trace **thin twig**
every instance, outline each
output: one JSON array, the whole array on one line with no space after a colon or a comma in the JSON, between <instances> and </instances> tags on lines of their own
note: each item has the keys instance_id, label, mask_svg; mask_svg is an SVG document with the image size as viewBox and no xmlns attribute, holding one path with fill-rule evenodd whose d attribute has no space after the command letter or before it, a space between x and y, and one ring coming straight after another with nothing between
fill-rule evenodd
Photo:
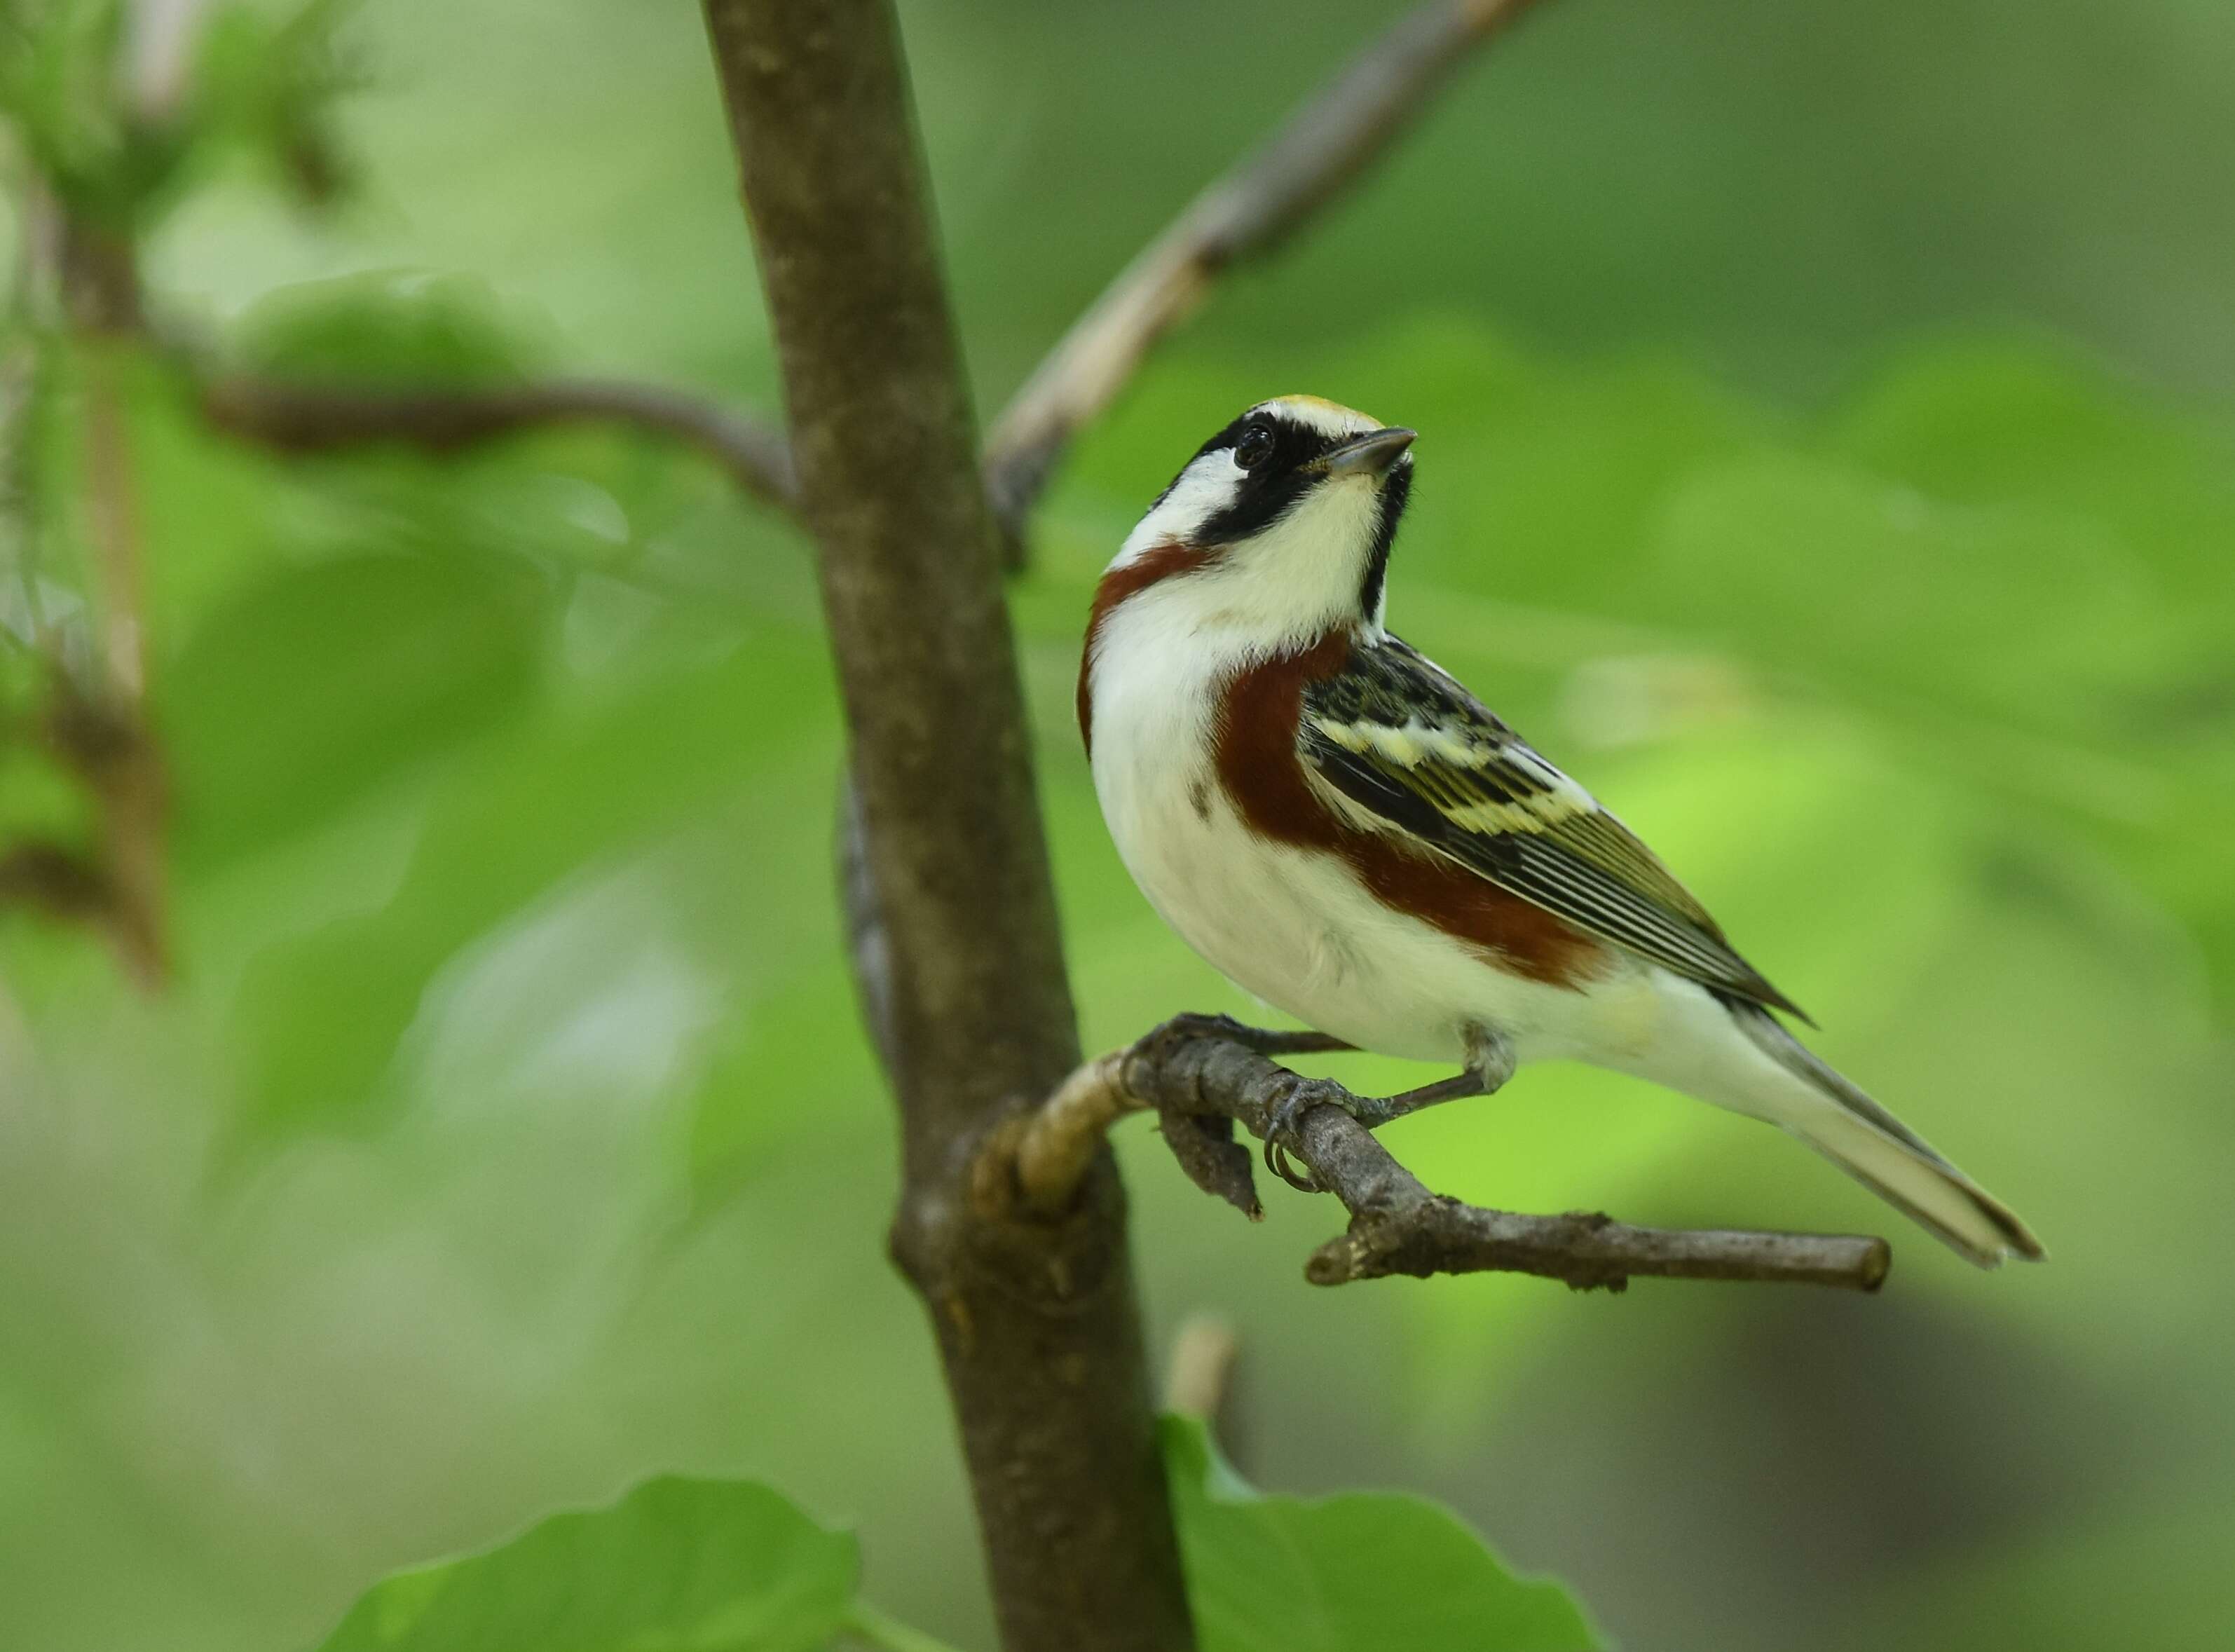
<instances>
[{"instance_id":1,"label":"thin twig","mask_svg":"<svg viewBox=\"0 0 2235 1652\"><path fill-rule=\"evenodd\" d=\"M426 388L403 391L298 384L232 375L207 380L201 389L204 410L214 425L282 453L312 454L387 441L445 456L536 427L577 423L612 423L650 429L696 448L722 465L742 488L764 502L790 510L796 489L790 456L782 431L762 421L680 390L621 381L564 379L493 389Z\"/></svg>"},{"instance_id":2,"label":"thin twig","mask_svg":"<svg viewBox=\"0 0 2235 1652\"><path fill-rule=\"evenodd\" d=\"M20 840L0 849L0 908L22 905L58 919L92 922L107 919L114 897L104 873L78 851L61 843L38 840Z\"/></svg>"},{"instance_id":3,"label":"thin twig","mask_svg":"<svg viewBox=\"0 0 2235 1652\"><path fill-rule=\"evenodd\" d=\"M162 753L150 724L147 593L143 532L127 403L124 351L144 328L136 252L131 240L105 226L65 213L61 239L62 297L85 345L82 475L84 517L100 600L94 682L82 687L60 672L48 733L61 757L77 770L99 800L100 861L108 895L105 910L110 938L135 979L152 990L167 973L168 796Z\"/></svg>"},{"instance_id":4,"label":"thin twig","mask_svg":"<svg viewBox=\"0 0 2235 1652\"><path fill-rule=\"evenodd\" d=\"M167 971L167 784L162 752L147 720L145 700L111 678L93 689L83 688L67 672L57 672L50 685L52 698L40 731L57 761L74 772L99 803L97 853L74 872L30 843L31 858L18 862L13 887L0 889L0 904L12 893L55 914L96 921L136 981L149 991L161 986Z\"/></svg>"},{"instance_id":5,"label":"thin twig","mask_svg":"<svg viewBox=\"0 0 2235 1652\"><path fill-rule=\"evenodd\" d=\"M118 364L113 352L98 346L86 370L84 452L85 514L102 593L96 652L108 691L121 704L140 705L147 691L146 582L141 552L141 524Z\"/></svg>"},{"instance_id":6,"label":"thin twig","mask_svg":"<svg viewBox=\"0 0 2235 1652\"><path fill-rule=\"evenodd\" d=\"M1198 194L1166 230L1132 261L1052 350L993 424L985 455L989 493L1013 546L1021 543L1021 524L1074 436L1114 400L1154 345L1202 304L1215 280L1231 267L1269 251L1362 174L1422 112L1436 89L1470 52L1525 10L1532 0L1435 0L1409 14L1295 111L1268 141Z\"/></svg>"},{"instance_id":7,"label":"thin twig","mask_svg":"<svg viewBox=\"0 0 2235 1652\"><path fill-rule=\"evenodd\" d=\"M1232 1322L1216 1313L1199 1309L1185 1317L1177 1328L1167 1362L1163 1406L1167 1412L1201 1419L1226 1459L1247 1475L1255 1443L1247 1384L1241 1380L1245 1361L1242 1338Z\"/></svg>"},{"instance_id":8,"label":"thin twig","mask_svg":"<svg viewBox=\"0 0 2235 1652\"><path fill-rule=\"evenodd\" d=\"M1329 1285L1390 1275L1507 1270L1559 1280L1577 1289L1622 1289L1631 1276L1806 1283L1874 1292L1890 1267L1890 1247L1879 1237L1719 1230L1664 1230L1629 1226L1598 1214L1522 1215L1475 1207L1432 1193L1340 1106L1320 1105L1303 1113L1296 1126L1295 1156L1352 1213L1349 1230L1315 1250L1305 1270L1311 1282ZM996 1134L988 1144L1032 1210L1059 1210L1112 1122L1130 1111L1155 1111L1182 1165L1200 1185L1249 1210L1255 1206L1249 1151L1202 1123L1236 1123L1262 1140L1277 1111L1305 1080L1249 1046L1243 1037L1184 1016L1124 1048L1086 1062L1014 1130ZM1323 1080L1313 1080L1331 1100L1344 1092ZM995 1166L980 1164L981 1181L998 1178Z\"/></svg>"}]
</instances>

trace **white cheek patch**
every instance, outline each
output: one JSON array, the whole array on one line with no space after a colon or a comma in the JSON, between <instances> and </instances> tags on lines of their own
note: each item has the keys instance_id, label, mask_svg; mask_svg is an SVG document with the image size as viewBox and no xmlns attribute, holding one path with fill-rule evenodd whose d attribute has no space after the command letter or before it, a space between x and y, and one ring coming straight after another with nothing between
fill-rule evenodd
<instances>
[{"instance_id":1,"label":"white cheek patch","mask_svg":"<svg viewBox=\"0 0 2235 1652\"><path fill-rule=\"evenodd\" d=\"M1361 477L1322 483L1255 535L1228 547L1216 563L1188 580L1203 613L1254 632L1266 652L1308 642L1335 625L1357 622L1360 580L1378 511L1372 488Z\"/></svg>"},{"instance_id":2,"label":"white cheek patch","mask_svg":"<svg viewBox=\"0 0 2235 1652\"><path fill-rule=\"evenodd\" d=\"M1163 499L1144 517L1129 535L1111 567L1123 567L1160 544L1192 541L1205 522L1235 502L1246 475L1229 449L1199 456L1183 470Z\"/></svg>"}]
</instances>

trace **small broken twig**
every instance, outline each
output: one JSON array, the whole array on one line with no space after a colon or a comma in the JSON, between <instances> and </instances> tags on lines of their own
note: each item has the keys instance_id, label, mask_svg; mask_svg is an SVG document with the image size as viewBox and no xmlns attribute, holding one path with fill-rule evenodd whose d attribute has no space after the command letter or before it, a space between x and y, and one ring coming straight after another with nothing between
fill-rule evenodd
<instances>
[{"instance_id":1,"label":"small broken twig","mask_svg":"<svg viewBox=\"0 0 2235 1652\"><path fill-rule=\"evenodd\" d=\"M1532 0L1435 0L1409 14L1352 62L1332 82L1298 108L1269 141L1199 193L1166 230L1126 267L1052 351L992 425L984 457L989 495L1013 547L1020 546L1023 521L1076 433L1114 400L1153 346L1204 301L1216 278L1243 261L1268 252L1361 174L1425 108L1432 95L1471 51L1528 9Z\"/></svg>"},{"instance_id":2,"label":"small broken twig","mask_svg":"<svg viewBox=\"0 0 2235 1652\"><path fill-rule=\"evenodd\" d=\"M1217 1314L1202 1312L1190 1314L1179 1327L1168 1363L1163 1409L1209 1420L1222 1412L1231 1398L1233 1376L1242 1352L1239 1338L1230 1322Z\"/></svg>"},{"instance_id":3,"label":"small broken twig","mask_svg":"<svg viewBox=\"0 0 2235 1652\"><path fill-rule=\"evenodd\" d=\"M148 588L144 533L128 402L126 352L145 327L135 247L115 228L62 210L55 239L56 266L52 274L62 310L85 349L79 489L93 580L98 593L88 682L75 682L66 665L54 667L55 706L45 730L50 743L99 800L98 880L106 897L88 912L104 920L108 938L134 979L149 991L161 985L167 970L167 783L161 750L150 719Z\"/></svg>"},{"instance_id":4,"label":"small broken twig","mask_svg":"<svg viewBox=\"0 0 2235 1652\"><path fill-rule=\"evenodd\" d=\"M1890 1268L1890 1246L1872 1236L1637 1228L1589 1212L1538 1216L1483 1209L1432 1193L1340 1105L1320 1105L1303 1112L1295 1127L1294 1155L1352 1213L1348 1230L1315 1250L1305 1269L1310 1282L1330 1285L1392 1275L1507 1270L1559 1280L1577 1289L1622 1289L1632 1276L1806 1283L1874 1292ZM1059 1210L1111 1124L1129 1111L1157 1111L1169 1144L1197 1184L1255 1214L1250 1152L1222 1132L1231 1123L1263 1139L1282 1105L1306 1079L1272 1061L1249 1029L1183 1016L1130 1046L1083 1064L1039 1109L990 1140L979 1174L981 1187L1006 1171L1029 1209Z\"/></svg>"},{"instance_id":5,"label":"small broken twig","mask_svg":"<svg viewBox=\"0 0 2235 1652\"><path fill-rule=\"evenodd\" d=\"M1201 1419L1228 1461L1243 1467L1251 1446L1245 1386L1237 1378L1244 1360L1242 1340L1233 1323L1216 1313L1199 1310L1188 1314L1178 1326L1167 1361L1163 1407L1166 1412Z\"/></svg>"}]
</instances>

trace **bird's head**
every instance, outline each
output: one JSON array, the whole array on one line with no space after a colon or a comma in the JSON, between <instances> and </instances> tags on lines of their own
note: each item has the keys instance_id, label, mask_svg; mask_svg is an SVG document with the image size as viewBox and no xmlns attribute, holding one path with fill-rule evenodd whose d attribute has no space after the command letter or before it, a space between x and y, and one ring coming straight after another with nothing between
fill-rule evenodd
<instances>
[{"instance_id":1,"label":"bird's head","mask_svg":"<svg viewBox=\"0 0 2235 1652\"><path fill-rule=\"evenodd\" d=\"M1411 488L1412 432L1316 397L1294 395L1262 403L1242 413L1202 445L1130 534L1104 580L1130 584L1152 571L1206 623L1218 623L1262 639L1268 646L1305 641L1340 626L1380 629L1389 552Z\"/></svg>"}]
</instances>

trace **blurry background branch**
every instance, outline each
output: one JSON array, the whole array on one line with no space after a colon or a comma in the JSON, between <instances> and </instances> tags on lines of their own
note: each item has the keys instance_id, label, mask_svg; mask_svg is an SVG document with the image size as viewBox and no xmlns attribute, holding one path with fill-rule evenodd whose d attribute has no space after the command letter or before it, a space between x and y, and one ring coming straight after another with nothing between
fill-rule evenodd
<instances>
[{"instance_id":1,"label":"blurry background branch","mask_svg":"<svg viewBox=\"0 0 2235 1652\"><path fill-rule=\"evenodd\" d=\"M717 462L749 495L787 511L794 507L795 485L790 456L782 431L770 422L679 390L626 381L560 379L491 389L428 387L405 390L295 384L240 375L218 375L200 383L204 410L213 425L278 452L313 455L366 444L393 442L445 456L536 427L605 422L640 428L693 448Z\"/></svg>"},{"instance_id":2,"label":"blurry background branch","mask_svg":"<svg viewBox=\"0 0 2235 1652\"><path fill-rule=\"evenodd\" d=\"M1157 343L1203 303L1216 279L1239 265L1272 252L1360 177L1422 114L1453 70L1535 0L1430 0L1360 52L1330 84L1294 109L1270 138L1199 193L1175 221L1122 272L1036 369L993 425L983 450L985 482L1010 567L1022 565L1026 520L1072 440L1117 398ZM708 452L756 499L789 508L792 471L782 434L763 418L676 389L615 381L555 382L490 391L429 386L394 392L218 377L203 387L210 416L225 429L285 453L321 452L366 442L399 442L444 455L539 424L596 420L635 424Z\"/></svg>"},{"instance_id":3,"label":"blurry background branch","mask_svg":"<svg viewBox=\"0 0 2235 1652\"><path fill-rule=\"evenodd\" d=\"M1240 263L1278 249L1296 229L1358 178L1425 109L1434 93L1469 53L1525 10L1534 0L1434 0L1411 13L1356 57L1329 86L1297 108L1268 141L1198 194L1175 221L1126 267L1065 335L992 424L985 463L996 513L1014 547L1021 547L1022 524L1066 449L1081 429L1115 400L1156 344L1204 301L1215 279Z\"/></svg>"},{"instance_id":4,"label":"blurry background branch","mask_svg":"<svg viewBox=\"0 0 2235 1652\"><path fill-rule=\"evenodd\" d=\"M14 535L25 582L43 705L26 720L41 743L93 800L91 842L81 847L31 838L0 845L0 903L14 901L56 918L89 921L112 945L131 978L147 988L160 985L167 967L167 777L150 717L149 647L144 532L128 413L130 355L145 326L136 245L123 227L38 186L24 190L14 288L23 331L5 413ZM49 477L35 386L49 368L43 342L67 338L75 363L82 425L66 487L73 494L91 608L80 627L57 623L37 606L38 500Z\"/></svg>"},{"instance_id":5,"label":"blurry background branch","mask_svg":"<svg viewBox=\"0 0 2235 1652\"><path fill-rule=\"evenodd\" d=\"M1882 1238L1746 1231L1655 1229L1633 1227L1595 1213L1529 1216L1478 1208L1432 1194L1340 1106L1321 1103L1300 1115L1295 1152L1323 1190L1335 1193L1353 1216L1348 1231L1315 1250L1305 1269L1312 1283L1332 1285L1391 1275L1504 1270L1558 1280L1577 1289L1622 1289L1632 1276L1801 1283L1874 1292L1887 1274L1891 1249ZM1041 1106L991 1140L977 1170L981 1186L995 1190L1012 1182L1030 1207L1058 1210L1071 1196L1079 1170L1118 1118L1135 1111L1157 1111L1167 1144L1196 1183L1256 1217L1252 1153L1231 1138L1232 1123L1264 1140L1280 1106L1308 1082L1334 1100L1338 1086L1303 1078L1268 1059L1266 1049L1327 1047L1314 1034L1255 1036L1253 1030L1183 1016L1124 1048L1083 1065Z\"/></svg>"}]
</instances>

